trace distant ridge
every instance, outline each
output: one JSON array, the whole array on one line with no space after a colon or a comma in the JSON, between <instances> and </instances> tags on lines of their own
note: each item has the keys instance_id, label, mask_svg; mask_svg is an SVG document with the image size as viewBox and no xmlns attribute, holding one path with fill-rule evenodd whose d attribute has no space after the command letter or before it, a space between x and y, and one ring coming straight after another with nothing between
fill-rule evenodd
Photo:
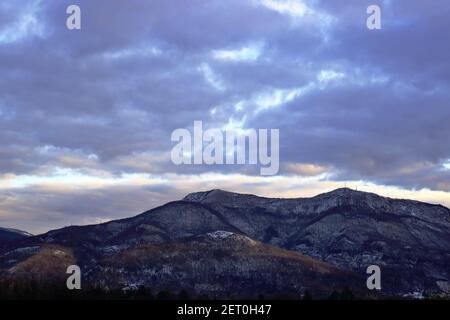
<instances>
[{"instance_id":1,"label":"distant ridge","mask_svg":"<svg viewBox=\"0 0 450 320\"><path fill-rule=\"evenodd\" d=\"M14 240L21 239L32 236L33 235L27 232L15 229L8 228L4 228L0 227L0 243Z\"/></svg>"}]
</instances>

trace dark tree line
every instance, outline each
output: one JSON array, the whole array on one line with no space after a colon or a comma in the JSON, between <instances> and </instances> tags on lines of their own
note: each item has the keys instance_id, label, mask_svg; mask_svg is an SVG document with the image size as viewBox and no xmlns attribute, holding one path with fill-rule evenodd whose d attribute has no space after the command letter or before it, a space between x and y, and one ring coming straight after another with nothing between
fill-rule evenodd
<instances>
[{"instance_id":1,"label":"dark tree line","mask_svg":"<svg viewBox=\"0 0 450 320\"><path fill-rule=\"evenodd\" d=\"M205 294L199 294L183 289L179 292L175 292L168 290L162 290L154 291L149 288L142 286L135 289L125 290L121 289L107 290L99 287L87 288L80 290L68 290L64 282L59 281L49 282L41 282L29 280L20 280L9 278L2 278L0 281L0 300L103 300L203 300L216 299ZM311 291L307 290L300 294L283 294L267 295L257 294L252 297L244 297L248 299L267 300L314 300L314 295ZM331 300L351 300L355 299L354 293L348 288L344 288L340 291L333 291L328 297ZM237 299L238 297L229 296L228 299ZM318 299L327 298L322 295Z\"/></svg>"}]
</instances>

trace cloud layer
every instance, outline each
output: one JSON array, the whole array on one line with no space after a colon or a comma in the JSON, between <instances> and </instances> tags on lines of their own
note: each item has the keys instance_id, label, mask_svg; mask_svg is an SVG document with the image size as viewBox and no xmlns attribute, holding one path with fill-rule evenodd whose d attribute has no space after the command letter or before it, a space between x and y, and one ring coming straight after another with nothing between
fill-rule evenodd
<instances>
[{"instance_id":1,"label":"cloud layer","mask_svg":"<svg viewBox=\"0 0 450 320\"><path fill-rule=\"evenodd\" d=\"M381 1L383 30L369 31L366 27L366 8L374 1L265 0L195 1L77 0L82 12L82 31L66 30L66 8L72 1L5 0L0 6L0 218L0 224L40 231L50 227L121 217L182 196L183 192L198 186L189 181L201 179L204 185L280 195L272 180L254 177L259 171L247 166L173 166L170 160L170 133L177 128L190 128L195 120L202 120L207 127L280 128L280 179L287 179L290 190L283 189L283 195L311 193L321 182L325 189L354 180L390 190L430 190L425 199L448 203L450 188L450 90L450 45L448 39L450 4L444 0L434 1L432 5L422 1ZM223 182L234 175L240 175L239 185ZM412 197L425 198L417 191Z\"/></svg>"}]
</instances>

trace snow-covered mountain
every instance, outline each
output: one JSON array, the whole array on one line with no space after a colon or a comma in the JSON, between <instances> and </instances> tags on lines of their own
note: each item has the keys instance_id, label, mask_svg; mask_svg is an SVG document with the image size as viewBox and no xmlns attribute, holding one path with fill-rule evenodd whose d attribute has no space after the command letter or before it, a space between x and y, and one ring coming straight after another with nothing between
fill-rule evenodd
<instances>
[{"instance_id":1,"label":"snow-covered mountain","mask_svg":"<svg viewBox=\"0 0 450 320\"><path fill-rule=\"evenodd\" d=\"M52 268L60 262L62 271L65 264L75 261L81 266L87 285L98 285L109 288L122 288L142 285L160 289L186 289L221 297L266 293L300 293L308 290L325 294L345 286L360 292L365 290L366 268L370 265L380 265L382 272L382 294L399 296L415 294L448 294L450 290L450 210L442 206L407 200L390 199L373 194L345 189L340 189L311 198L274 199L214 190L190 194L181 201L172 202L134 217L91 226L69 227L10 243L0 250L0 266L5 276L24 275L26 270L43 270L44 261L55 252Z\"/></svg>"}]
</instances>

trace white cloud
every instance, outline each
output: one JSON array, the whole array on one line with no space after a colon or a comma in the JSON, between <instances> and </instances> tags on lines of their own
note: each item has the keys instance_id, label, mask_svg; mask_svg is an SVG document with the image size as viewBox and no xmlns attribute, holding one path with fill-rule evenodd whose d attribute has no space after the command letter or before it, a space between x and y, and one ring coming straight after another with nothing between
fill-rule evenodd
<instances>
[{"instance_id":1,"label":"white cloud","mask_svg":"<svg viewBox=\"0 0 450 320\"><path fill-rule=\"evenodd\" d=\"M450 170L450 159L448 159L447 162L444 163L443 166L446 170Z\"/></svg>"},{"instance_id":2,"label":"white cloud","mask_svg":"<svg viewBox=\"0 0 450 320\"><path fill-rule=\"evenodd\" d=\"M79 170L67 168L60 168L58 167L53 170L53 173L45 176L33 175L18 175L11 177L0 177L0 181L5 180L0 184L0 188L5 190L24 189L34 187L40 187L46 189L53 189L61 191L68 191L79 189L92 189L105 188L115 186L140 186L166 183L165 179L158 177L153 177L152 175L143 173L129 174L123 174L115 177L107 172L98 171L98 174L94 175L93 173L87 174Z\"/></svg>"},{"instance_id":3,"label":"white cloud","mask_svg":"<svg viewBox=\"0 0 450 320\"><path fill-rule=\"evenodd\" d=\"M337 20L334 17L325 12L315 10L312 6L308 5L306 1L302 0L255 0L255 3L268 9L284 15L288 16L292 18L296 21L303 21L310 24L316 24L320 26L325 28L330 27L328 26ZM321 32L325 32L322 29Z\"/></svg>"},{"instance_id":4,"label":"white cloud","mask_svg":"<svg viewBox=\"0 0 450 320\"><path fill-rule=\"evenodd\" d=\"M302 17L308 14L313 12L303 1L299 0L261 0L259 3L267 8L282 14L286 14L295 17Z\"/></svg>"},{"instance_id":5,"label":"white cloud","mask_svg":"<svg viewBox=\"0 0 450 320\"><path fill-rule=\"evenodd\" d=\"M246 111L252 112L255 114L274 108L277 108L296 99L310 90L314 88L314 84L310 83L302 87L297 88L283 89L278 88L267 90L257 93L253 95L248 99L240 100L234 104L234 110L237 112Z\"/></svg>"},{"instance_id":6,"label":"white cloud","mask_svg":"<svg viewBox=\"0 0 450 320\"><path fill-rule=\"evenodd\" d=\"M105 52L103 55L105 58L113 60L124 59L138 57L146 57L159 56L162 54L162 50L156 46L148 45L144 45L146 46L141 46L133 48L128 48L117 50Z\"/></svg>"},{"instance_id":7,"label":"white cloud","mask_svg":"<svg viewBox=\"0 0 450 320\"><path fill-rule=\"evenodd\" d=\"M251 104L255 104L256 106L255 112L258 113L272 108L276 108L281 106L294 100L307 92L312 89L314 85L311 83L302 87L289 89L275 89L268 91L260 93L253 97L250 102Z\"/></svg>"},{"instance_id":8,"label":"white cloud","mask_svg":"<svg viewBox=\"0 0 450 320\"><path fill-rule=\"evenodd\" d=\"M217 60L230 61L236 61L234 62L243 61L256 61L262 53L262 44L258 43L243 47L239 49L233 50L214 50L212 53L213 58Z\"/></svg>"},{"instance_id":9,"label":"white cloud","mask_svg":"<svg viewBox=\"0 0 450 320\"><path fill-rule=\"evenodd\" d=\"M329 81L341 79L345 77L345 74L341 72L337 72L333 70L321 70L317 77L317 80L320 82L329 82Z\"/></svg>"},{"instance_id":10,"label":"white cloud","mask_svg":"<svg viewBox=\"0 0 450 320\"><path fill-rule=\"evenodd\" d=\"M264 93L256 97L255 101L257 106L257 112L272 108L273 107L277 107L282 105L293 100L302 93L302 89L276 89L268 93Z\"/></svg>"},{"instance_id":11,"label":"white cloud","mask_svg":"<svg viewBox=\"0 0 450 320\"><path fill-rule=\"evenodd\" d=\"M329 33L332 26L336 23L337 19L333 16L324 11L315 10L309 3L304 0L253 0L257 5L262 6L268 9L290 18L292 27L297 27L301 26L316 29L322 40L324 43L328 43L330 39Z\"/></svg>"},{"instance_id":12,"label":"white cloud","mask_svg":"<svg viewBox=\"0 0 450 320\"><path fill-rule=\"evenodd\" d=\"M309 177L310 176L317 176L321 175L324 179L327 175L327 173L331 174L331 168L326 166L322 166L317 164L311 163L288 163L286 166L287 170L299 176Z\"/></svg>"},{"instance_id":13,"label":"white cloud","mask_svg":"<svg viewBox=\"0 0 450 320\"><path fill-rule=\"evenodd\" d=\"M220 76L216 75L209 65L207 63L203 63L199 68L199 72L200 70L202 72L205 79L212 87L220 91L226 90L225 89L225 87L222 81L219 77Z\"/></svg>"},{"instance_id":14,"label":"white cloud","mask_svg":"<svg viewBox=\"0 0 450 320\"><path fill-rule=\"evenodd\" d=\"M8 44L16 42L21 40L30 36L34 36L43 37L45 28L44 25L44 21L39 19L38 16L40 1L34 1L21 8L21 14L16 18L14 22L6 26L4 29L0 30L0 44Z\"/></svg>"}]
</instances>

